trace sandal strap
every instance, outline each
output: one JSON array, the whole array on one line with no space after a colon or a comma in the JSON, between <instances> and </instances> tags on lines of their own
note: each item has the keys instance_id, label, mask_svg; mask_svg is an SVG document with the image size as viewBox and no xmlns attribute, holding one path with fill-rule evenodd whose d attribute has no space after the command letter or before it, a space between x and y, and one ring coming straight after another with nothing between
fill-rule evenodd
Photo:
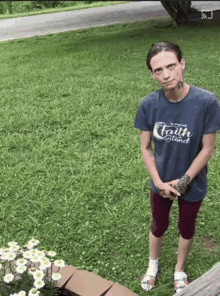
<instances>
[{"instance_id":1,"label":"sandal strap","mask_svg":"<svg viewBox=\"0 0 220 296\"><path fill-rule=\"evenodd\" d=\"M151 284L150 282L151 280L152 279L156 280L156 276L155 278L154 276L145 274L142 279L141 283L146 284L152 285Z\"/></svg>"},{"instance_id":2,"label":"sandal strap","mask_svg":"<svg viewBox=\"0 0 220 296\"><path fill-rule=\"evenodd\" d=\"M155 278L155 279L157 278L151 275L145 274L142 279L149 277L150 278Z\"/></svg>"},{"instance_id":3,"label":"sandal strap","mask_svg":"<svg viewBox=\"0 0 220 296\"><path fill-rule=\"evenodd\" d=\"M175 291L177 291L179 289L183 289L187 287L187 284L185 282L186 278L182 278L184 279L179 279L174 281L176 284Z\"/></svg>"},{"instance_id":4,"label":"sandal strap","mask_svg":"<svg viewBox=\"0 0 220 296\"><path fill-rule=\"evenodd\" d=\"M153 279L157 279L153 276L145 274L142 279L141 284L141 285L143 289L148 291L155 287L155 281L154 283L150 282L152 283L149 282Z\"/></svg>"},{"instance_id":5,"label":"sandal strap","mask_svg":"<svg viewBox=\"0 0 220 296\"><path fill-rule=\"evenodd\" d=\"M159 267L157 272L155 275L154 271L149 268L148 269L145 275L142 277L141 284L142 289L146 290L147 291L148 291L155 287L156 285L156 278L159 272ZM151 274L153 273L154 275Z\"/></svg>"},{"instance_id":6,"label":"sandal strap","mask_svg":"<svg viewBox=\"0 0 220 296\"><path fill-rule=\"evenodd\" d=\"M179 285L176 287L176 291L178 289L183 289L187 286L185 284L183 285Z\"/></svg>"}]
</instances>

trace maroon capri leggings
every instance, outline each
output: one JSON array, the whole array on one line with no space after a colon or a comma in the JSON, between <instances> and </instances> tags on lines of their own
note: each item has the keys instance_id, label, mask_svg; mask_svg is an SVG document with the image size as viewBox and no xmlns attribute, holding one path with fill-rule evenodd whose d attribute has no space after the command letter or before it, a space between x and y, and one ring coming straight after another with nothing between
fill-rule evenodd
<instances>
[{"instance_id":1,"label":"maroon capri leggings","mask_svg":"<svg viewBox=\"0 0 220 296\"><path fill-rule=\"evenodd\" d=\"M151 189L150 194L150 200L152 216L151 229L152 234L157 237L161 237L168 228L169 224L169 215L170 211L173 201L168 198L164 198L158 194L154 193ZM195 232L195 226L196 218L202 203L202 201L198 202L189 202L182 199L178 197L179 211L179 217L178 228L181 235L184 239L191 239Z\"/></svg>"}]
</instances>

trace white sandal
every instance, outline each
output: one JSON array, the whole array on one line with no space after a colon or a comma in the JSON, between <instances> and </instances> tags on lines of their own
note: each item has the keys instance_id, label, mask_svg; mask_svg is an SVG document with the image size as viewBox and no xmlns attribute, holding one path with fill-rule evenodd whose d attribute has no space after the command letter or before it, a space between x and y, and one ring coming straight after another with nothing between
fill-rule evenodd
<instances>
[{"instance_id":1,"label":"white sandal","mask_svg":"<svg viewBox=\"0 0 220 296\"><path fill-rule=\"evenodd\" d=\"M187 275L185 272L177 272L179 273L174 273L174 289L176 293L178 293L182 291L189 285L189 283Z\"/></svg>"},{"instance_id":2,"label":"white sandal","mask_svg":"<svg viewBox=\"0 0 220 296\"><path fill-rule=\"evenodd\" d=\"M158 266L158 270L155 277L151 275L149 275L146 273L143 277L141 281L141 286L143 290L148 291L155 287L156 285L156 279L158 274L160 270L159 271L159 267Z\"/></svg>"}]
</instances>

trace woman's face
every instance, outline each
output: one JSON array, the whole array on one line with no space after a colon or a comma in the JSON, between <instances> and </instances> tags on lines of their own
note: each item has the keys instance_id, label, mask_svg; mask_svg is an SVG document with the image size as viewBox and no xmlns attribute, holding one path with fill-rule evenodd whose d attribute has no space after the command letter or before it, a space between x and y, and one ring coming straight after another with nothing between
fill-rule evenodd
<instances>
[{"instance_id":1,"label":"woman's face","mask_svg":"<svg viewBox=\"0 0 220 296\"><path fill-rule=\"evenodd\" d=\"M154 79L160 84L163 89L171 89L176 87L180 81L183 81L183 72L185 69L185 61L183 58L180 63L179 63L177 58L174 52L168 52L164 51L160 53L151 58L150 62L152 69L153 72L150 71L150 73L153 79ZM172 82L166 85L164 84L168 82Z\"/></svg>"}]
</instances>

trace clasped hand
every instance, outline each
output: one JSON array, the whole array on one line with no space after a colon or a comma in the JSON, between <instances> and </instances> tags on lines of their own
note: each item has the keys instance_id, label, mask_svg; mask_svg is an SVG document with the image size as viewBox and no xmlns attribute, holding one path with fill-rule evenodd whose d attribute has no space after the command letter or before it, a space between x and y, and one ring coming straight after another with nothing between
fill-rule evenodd
<instances>
[{"instance_id":1,"label":"clasped hand","mask_svg":"<svg viewBox=\"0 0 220 296\"><path fill-rule=\"evenodd\" d=\"M186 194L185 193L187 186L186 182L181 178L182 179L178 179L160 184L158 184L160 185L156 188L159 189L159 193L162 197L167 198L168 198L171 200L177 200L178 198L178 193L182 194Z\"/></svg>"}]
</instances>

